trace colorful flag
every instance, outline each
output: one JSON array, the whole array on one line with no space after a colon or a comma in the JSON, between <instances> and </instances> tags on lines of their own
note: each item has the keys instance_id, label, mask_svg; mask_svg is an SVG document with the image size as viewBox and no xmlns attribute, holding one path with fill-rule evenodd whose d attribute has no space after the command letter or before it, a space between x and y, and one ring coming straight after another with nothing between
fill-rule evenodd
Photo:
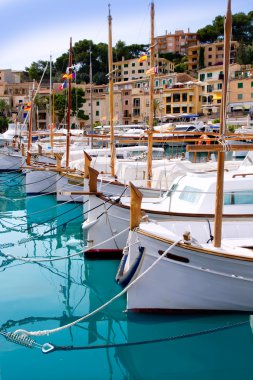
<instances>
[{"instance_id":1,"label":"colorful flag","mask_svg":"<svg viewBox=\"0 0 253 380\"><path fill-rule=\"evenodd\" d=\"M67 88L67 82L65 81L59 86L59 90L61 91L65 88Z\"/></svg>"},{"instance_id":2,"label":"colorful flag","mask_svg":"<svg viewBox=\"0 0 253 380\"><path fill-rule=\"evenodd\" d=\"M138 61L139 63L147 60L148 56L147 58L147 55L143 55L139 57Z\"/></svg>"},{"instance_id":3,"label":"colorful flag","mask_svg":"<svg viewBox=\"0 0 253 380\"><path fill-rule=\"evenodd\" d=\"M153 67L149 69L146 71L146 75L158 74L158 67L156 66L154 67Z\"/></svg>"},{"instance_id":4,"label":"colorful flag","mask_svg":"<svg viewBox=\"0 0 253 380\"><path fill-rule=\"evenodd\" d=\"M24 111L26 112L30 111L31 107L31 102L28 102L24 107Z\"/></svg>"},{"instance_id":5,"label":"colorful flag","mask_svg":"<svg viewBox=\"0 0 253 380\"><path fill-rule=\"evenodd\" d=\"M76 77L75 73L67 74L66 72L64 75L63 73L62 79L74 79Z\"/></svg>"}]
</instances>

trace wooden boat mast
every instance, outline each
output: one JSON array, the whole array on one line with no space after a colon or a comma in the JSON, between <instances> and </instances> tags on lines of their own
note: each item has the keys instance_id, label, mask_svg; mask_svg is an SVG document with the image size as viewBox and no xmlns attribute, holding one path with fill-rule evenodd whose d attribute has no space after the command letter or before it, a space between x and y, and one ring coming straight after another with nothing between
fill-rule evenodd
<instances>
[{"instance_id":1,"label":"wooden boat mast","mask_svg":"<svg viewBox=\"0 0 253 380\"><path fill-rule=\"evenodd\" d=\"M231 0L228 0L227 6L227 10L226 15L224 21L224 50L223 71L224 81L223 79L222 94L222 99L220 115L220 139L222 142L226 133L226 122L227 102L228 80L229 73L230 55L230 46L232 26ZM225 152L223 151L218 152L217 169L217 176L216 197L215 212L214 235L214 247L221 247L222 227L223 201L224 195L223 196L224 185L224 170Z\"/></svg>"},{"instance_id":2,"label":"wooden boat mast","mask_svg":"<svg viewBox=\"0 0 253 380\"><path fill-rule=\"evenodd\" d=\"M152 170L152 159L153 137L153 124L154 102L153 98L154 88L154 35L154 3L152 0L151 5L151 13L150 11L151 23L150 54L150 70L149 93L149 126L147 131L148 137L148 144L147 167L147 178L148 182L147 184L149 188L151 186Z\"/></svg>"},{"instance_id":3,"label":"wooden boat mast","mask_svg":"<svg viewBox=\"0 0 253 380\"><path fill-rule=\"evenodd\" d=\"M53 119L52 115L53 111L52 106L52 55L50 55L50 88L49 105L49 120L50 136L50 140L51 154L53 154L54 140L54 134L53 127L54 127L52 118Z\"/></svg>"},{"instance_id":4,"label":"wooden boat mast","mask_svg":"<svg viewBox=\"0 0 253 380\"><path fill-rule=\"evenodd\" d=\"M110 11L110 3L108 6L109 10L108 21L108 51L109 73L109 100L110 122L110 140L111 162L111 175L115 177L115 148L114 133L113 116L114 112L113 99L113 64L112 43L112 19Z\"/></svg>"},{"instance_id":5,"label":"wooden boat mast","mask_svg":"<svg viewBox=\"0 0 253 380\"><path fill-rule=\"evenodd\" d=\"M27 165L30 165L31 163L31 155L30 151L32 143L32 138L33 120L33 114L34 100L35 82L33 79L33 84L31 97L30 102L29 116L28 136L27 150L26 161Z\"/></svg>"},{"instance_id":6,"label":"wooden boat mast","mask_svg":"<svg viewBox=\"0 0 253 380\"><path fill-rule=\"evenodd\" d=\"M69 66L68 70L69 70L67 74L69 75L68 80L68 101L67 120L67 126L66 145L66 167L70 166L69 165L70 153L70 130L71 102L71 83L72 79L70 74L72 73L72 38L70 38L70 42L69 59Z\"/></svg>"}]
</instances>

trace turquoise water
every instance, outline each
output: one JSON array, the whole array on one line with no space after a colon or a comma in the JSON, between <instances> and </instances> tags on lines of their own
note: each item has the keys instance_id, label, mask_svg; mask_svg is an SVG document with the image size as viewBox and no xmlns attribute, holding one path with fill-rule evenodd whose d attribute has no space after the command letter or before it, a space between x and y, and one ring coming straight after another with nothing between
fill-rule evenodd
<instances>
[{"instance_id":1,"label":"turquoise water","mask_svg":"<svg viewBox=\"0 0 253 380\"><path fill-rule=\"evenodd\" d=\"M37 348L30 349L7 341L4 337L0 335L0 380L64 380L99 379L103 380L164 379L244 379L253 377L253 337L249 314L238 314L177 316L139 315L125 312L126 298L121 297L107 308L89 319L72 327L48 336L34 337L35 341L40 344L50 342L55 345L70 346L86 346L86 350L56 351L46 355ZM20 328L32 331L57 328L71 322L95 309L120 291L114 280L119 261L97 261L87 260L81 255L70 257L63 260L32 263L23 262L4 255L44 259L73 255L83 249L81 224L83 211L81 205L71 204L57 204L54 196L46 196L26 198L22 184L23 177L16 174L0 174L0 181L0 290L0 326L10 332ZM147 344L147 341L175 337L166 341ZM109 346L142 341L142 345ZM99 349L90 349L98 345L107 346Z\"/></svg>"}]
</instances>

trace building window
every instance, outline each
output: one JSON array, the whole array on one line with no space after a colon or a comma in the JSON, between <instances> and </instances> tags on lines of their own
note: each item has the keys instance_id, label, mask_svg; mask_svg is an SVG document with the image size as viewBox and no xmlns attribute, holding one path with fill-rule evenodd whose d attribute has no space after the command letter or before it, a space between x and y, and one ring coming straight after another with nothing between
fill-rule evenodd
<instances>
[{"instance_id":1,"label":"building window","mask_svg":"<svg viewBox=\"0 0 253 380\"><path fill-rule=\"evenodd\" d=\"M180 112L180 107L173 107L173 113L180 113L181 111Z\"/></svg>"},{"instance_id":2,"label":"building window","mask_svg":"<svg viewBox=\"0 0 253 380\"><path fill-rule=\"evenodd\" d=\"M159 81L157 79L155 82L155 87L158 87L159 85Z\"/></svg>"},{"instance_id":3,"label":"building window","mask_svg":"<svg viewBox=\"0 0 253 380\"><path fill-rule=\"evenodd\" d=\"M243 88L243 83L241 82L238 83L238 88Z\"/></svg>"},{"instance_id":4,"label":"building window","mask_svg":"<svg viewBox=\"0 0 253 380\"><path fill-rule=\"evenodd\" d=\"M222 89L222 83L218 83L217 85L217 89L220 90Z\"/></svg>"},{"instance_id":5,"label":"building window","mask_svg":"<svg viewBox=\"0 0 253 380\"><path fill-rule=\"evenodd\" d=\"M210 47L209 46L208 51L212 51L212 47Z\"/></svg>"},{"instance_id":6,"label":"building window","mask_svg":"<svg viewBox=\"0 0 253 380\"><path fill-rule=\"evenodd\" d=\"M135 66L135 62L133 62L132 65L133 68Z\"/></svg>"},{"instance_id":7,"label":"building window","mask_svg":"<svg viewBox=\"0 0 253 380\"><path fill-rule=\"evenodd\" d=\"M253 80L251 83L251 87L253 87Z\"/></svg>"},{"instance_id":8,"label":"building window","mask_svg":"<svg viewBox=\"0 0 253 380\"><path fill-rule=\"evenodd\" d=\"M135 72L135 70L132 70L132 74L136 73Z\"/></svg>"},{"instance_id":9,"label":"building window","mask_svg":"<svg viewBox=\"0 0 253 380\"><path fill-rule=\"evenodd\" d=\"M183 93L182 96L182 101L185 102L187 101L187 93ZM183 110L183 112L184 112L184 111Z\"/></svg>"},{"instance_id":10,"label":"building window","mask_svg":"<svg viewBox=\"0 0 253 380\"><path fill-rule=\"evenodd\" d=\"M242 100L243 98L243 94L238 94L237 98L238 100Z\"/></svg>"},{"instance_id":11,"label":"building window","mask_svg":"<svg viewBox=\"0 0 253 380\"><path fill-rule=\"evenodd\" d=\"M204 81L205 79L205 74L200 74L200 81Z\"/></svg>"},{"instance_id":12,"label":"building window","mask_svg":"<svg viewBox=\"0 0 253 380\"><path fill-rule=\"evenodd\" d=\"M124 64L124 67L128 67L128 64Z\"/></svg>"},{"instance_id":13,"label":"building window","mask_svg":"<svg viewBox=\"0 0 253 380\"><path fill-rule=\"evenodd\" d=\"M128 73L128 71L124 71L124 75L127 75Z\"/></svg>"},{"instance_id":14,"label":"building window","mask_svg":"<svg viewBox=\"0 0 253 380\"><path fill-rule=\"evenodd\" d=\"M173 102L180 102L180 94L173 94Z\"/></svg>"},{"instance_id":15,"label":"building window","mask_svg":"<svg viewBox=\"0 0 253 380\"><path fill-rule=\"evenodd\" d=\"M212 78L212 73L207 73L207 78Z\"/></svg>"},{"instance_id":16,"label":"building window","mask_svg":"<svg viewBox=\"0 0 253 380\"><path fill-rule=\"evenodd\" d=\"M99 106L99 101L96 101L96 106Z\"/></svg>"},{"instance_id":17,"label":"building window","mask_svg":"<svg viewBox=\"0 0 253 380\"><path fill-rule=\"evenodd\" d=\"M171 96L167 96L166 98L166 102L169 103L171 103Z\"/></svg>"},{"instance_id":18,"label":"building window","mask_svg":"<svg viewBox=\"0 0 253 380\"><path fill-rule=\"evenodd\" d=\"M128 105L128 100L125 100L125 105Z\"/></svg>"},{"instance_id":19,"label":"building window","mask_svg":"<svg viewBox=\"0 0 253 380\"><path fill-rule=\"evenodd\" d=\"M133 106L136 107L140 107L140 98L134 98L133 101Z\"/></svg>"},{"instance_id":20,"label":"building window","mask_svg":"<svg viewBox=\"0 0 253 380\"><path fill-rule=\"evenodd\" d=\"M99 116L99 111L96 111L96 116Z\"/></svg>"},{"instance_id":21,"label":"building window","mask_svg":"<svg viewBox=\"0 0 253 380\"><path fill-rule=\"evenodd\" d=\"M253 98L253 93L251 93L251 98Z\"/></svg>"}]
</instances>

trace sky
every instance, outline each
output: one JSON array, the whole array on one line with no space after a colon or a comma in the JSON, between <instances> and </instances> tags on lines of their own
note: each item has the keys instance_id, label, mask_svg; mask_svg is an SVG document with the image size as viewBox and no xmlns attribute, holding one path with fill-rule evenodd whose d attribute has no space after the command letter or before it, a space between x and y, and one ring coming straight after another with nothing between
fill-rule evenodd
<instances>
[{"instance_id":1,"label":"sky","mask_svg":"<svg viewBox=\"0 0 253 380\"><path fill-rule=\"evenodd\" d=\"M103 42L108 43L108 3L111 4L113 47L120 39L128 45L134 43L141 44L149 43L150 35L150 0L77 0L73 1L61 0L0 0L1 21L0 26L0 69L23 70L34 62L41 60L49 60L51 54L53 61L68 50L71 36L74 43L87 38L95 43ZM174 33L175 29L194 32L212 22L217 15L222 15L226 14L227 0L182 0L178 1L170 0L155 0L155 36L164 35L165 31ZM232 0L232 14L242 12L247 13L253 9L253 0Z\"/></svg>"}]
</instances>

